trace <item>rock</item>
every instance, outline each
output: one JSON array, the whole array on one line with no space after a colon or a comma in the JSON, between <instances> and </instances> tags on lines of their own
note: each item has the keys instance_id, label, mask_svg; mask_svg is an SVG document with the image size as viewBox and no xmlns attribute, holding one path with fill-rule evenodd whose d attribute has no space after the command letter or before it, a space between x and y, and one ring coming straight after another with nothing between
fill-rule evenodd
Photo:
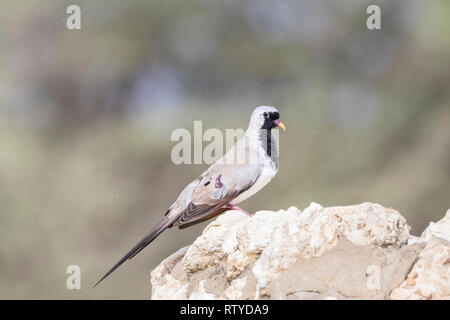
<instances>
[{"instance_id":1,"label":"rock","mask_svg":"<svg viewBox=\"0 0 450 320\"><path fill-rule=\"evenodd\" d=\"M391 293L391 299L418 299L422 300L431 299L450 299L450 209L443 218L436 223L430 222L429 226L425 229L421 236L407 239L409 244L413 243L426 242L424 250L420 253L416 262L403 283Z\"/></svg>"},{"instance_id":2,"label":"rock","mask_svg":"<svg viewBox=\"0 0 450 320\"><path fill-rule=\"evenodd\" d=\"M422 246L405 246L399 249L393 248L385 248L370 246L357 246L343 237L334 248L313 259L300 260L283 272L269 284L266 290L268 298L275 299L323 299L327 298L348 299L384 299L388 297L390 292L399 285L407 275L409 270ZM316 296L308 297L304 295L314 293Z\"/></svg>"},{"instance_id":3,"label":"rock","mask_svg":"<svg viewBox=\"0 0 450 320\"><path fill-rule=\"evenodd\" d=\"M414 239L409 235L410 228L403 217L395 210L371 203L364 203L359 205L324 208L317 204L313 203L302 212L295 207L276 212L260 211L250 218L237 211L228 211L209 224L191 246L180 250L163 261L152 273L152 299L358 299L386 299L406 295L401 290L421 259L428 259L423 248L428 248L425 237ZM445 230L434 227L433 234L444 234ZM440 293L432 297L445 297L446 291L439 289ZM437 267L442 272L445 262ZM411 293L408 298L418 298ZM438 281L439 287L444 283ZM441 221L436 224L442 226Z\"/></svg>"},{"instance_id":4,"label":"rock","mask_svg":"<svg viewBox=\"0 0 450 320\"><path fill-rule=\"evenodd\" d=\"M174 278L175 277L171 275L172 271L175 276L174 267L183 257L189 247L184 247L173 254L167 258L156 268L151 272L152 292L152 299L186 299L186 289L187 285L181 285L180 281ZM160 286L164 286L165 290L157 290ZM154 279L158 279L157 283Z\"/></svg>"},{"instance_id":5,"label":"rock","mask_svg":"<svg viewBox=\"0 0 450 320\"><path fill-rule=\"evenodd\" d=\"M444 239L433 237L427 243L423 251L419 254L419 258L403 283L391 293L391 299L415 299L413 300L443 299L450 300L450 242Z\"/></svg>"},{"instance_id":6,"label":"rock","mask_svg":"<svg viewBox=\"0 0 450 320\"><path fill-rule=\"evenodd\" d=\"M429 226L425 229L421 236L423 239L428 240L433 237L438 237L448 240L446 241L450 241L450 208L446 213L446 215L441 220L436 223L432 222L430 222Z\"/></svg>"}]
</instances>

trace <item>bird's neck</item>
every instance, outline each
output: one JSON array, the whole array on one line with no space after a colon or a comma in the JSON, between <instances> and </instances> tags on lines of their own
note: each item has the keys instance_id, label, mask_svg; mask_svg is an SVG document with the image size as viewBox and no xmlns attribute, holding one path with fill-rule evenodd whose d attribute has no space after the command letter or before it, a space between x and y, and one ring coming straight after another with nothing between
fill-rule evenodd
<instances>
[{"instance_id":1,"label":"bird's neck","mask_svg":"<svg viewBox=\"0 0 450 320\"><path fill-rule=\"evenodd\" d=\"M249 145L254 145L258 148L261 148L264 154L273 161L278 158L276 147L276 143L271 131L271 130L256 128L249 127L246 133L246 135L250 141L254 142Z\"/></svg>"},{"instance_id":2,"label":"bird's neck","mask_svg":"<svg viewBox=\"0 0 450 320\"><path fill-rule=\"evenodd\" d=\"M272 155L272 142L273 138L272 135L271 130L260 130L260 137L259 139L263 148L266 152L266 155L270 158Z\"/></svg>"}]
</instances>

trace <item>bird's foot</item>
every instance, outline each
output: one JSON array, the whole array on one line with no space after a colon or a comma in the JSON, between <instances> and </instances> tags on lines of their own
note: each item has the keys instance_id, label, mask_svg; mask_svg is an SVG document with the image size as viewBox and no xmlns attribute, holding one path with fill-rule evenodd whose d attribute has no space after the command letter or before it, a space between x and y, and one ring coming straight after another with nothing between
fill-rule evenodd
<instances>
[{"instance_id":1,"label":"bird's foot","mask_svg":"<svg viewBox=\"0 0 450 320\"><path fill-rule=\"evenodd\" d=\"M241 208L234 205L228 204L224 206L226 209L231 210L236 210L241 212L249 216L250 218L253 214L250 213Z\"/></svg>"}]
</instances>

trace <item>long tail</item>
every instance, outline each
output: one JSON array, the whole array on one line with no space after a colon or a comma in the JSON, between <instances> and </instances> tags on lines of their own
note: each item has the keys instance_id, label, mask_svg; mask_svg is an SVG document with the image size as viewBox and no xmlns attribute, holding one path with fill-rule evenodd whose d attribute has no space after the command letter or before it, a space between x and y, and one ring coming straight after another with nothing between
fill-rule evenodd
<instances>
[{"instance_id":1,"label":"long tail","mask_svg":"<svg viewBox=\"0 0 450 320\"><path fill-rule=\"evenodd\" d=\"M172 224L173 220L166 215L150 232L146 234L144 238L143 238L128 252L102 277L93 287L94 288L103 280L107 277L121 265L126 261L132 258L142 250L148 245L162 232Z\"/></svg>"}]
</instances>

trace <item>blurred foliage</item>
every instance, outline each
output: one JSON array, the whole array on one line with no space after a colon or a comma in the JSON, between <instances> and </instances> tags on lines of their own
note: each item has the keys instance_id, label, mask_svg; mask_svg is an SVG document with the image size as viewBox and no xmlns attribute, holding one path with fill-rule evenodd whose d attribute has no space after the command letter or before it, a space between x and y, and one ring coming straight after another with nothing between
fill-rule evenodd
<instances>
[{"instance_id":1,"label":"blurred foliage","mask_svg":"<svg viewBox=\"0 0 450 320\"><path fill-rule=\"evenodd\" d=\"M280 135L281 164L278 175L264 190L241 205L248 210L287 208L294 205L304 209L312 200L326 206L351 204L369 201L396 208L407 218L414 234L420 234L429 221L438 220L450 206L450 37L450 2L443 0L425 4L419 1L335 1L331 0L251 1L161 1L36 1L1 1L0 8L0 93L0 298L148 298L150 294L149 273L164 257L193 241L206 223L180 231L173 229L166 231L150 246L94 290L90 289L99 277L157 222L185 185L205 169L206 165L175 165L170 161L171 131L181 127L192 130L194 120L204 120L203 128L245 128L252 108L259 105L276 105L288 130ZM372 32L365 27L368 3L381 5L383 29ZM79 4L82 11L82 30L72 31L65 28L66 6ZM78 264L82 270L82 290L66 290L66 266Z\"/></svg>"}]
</instances>

